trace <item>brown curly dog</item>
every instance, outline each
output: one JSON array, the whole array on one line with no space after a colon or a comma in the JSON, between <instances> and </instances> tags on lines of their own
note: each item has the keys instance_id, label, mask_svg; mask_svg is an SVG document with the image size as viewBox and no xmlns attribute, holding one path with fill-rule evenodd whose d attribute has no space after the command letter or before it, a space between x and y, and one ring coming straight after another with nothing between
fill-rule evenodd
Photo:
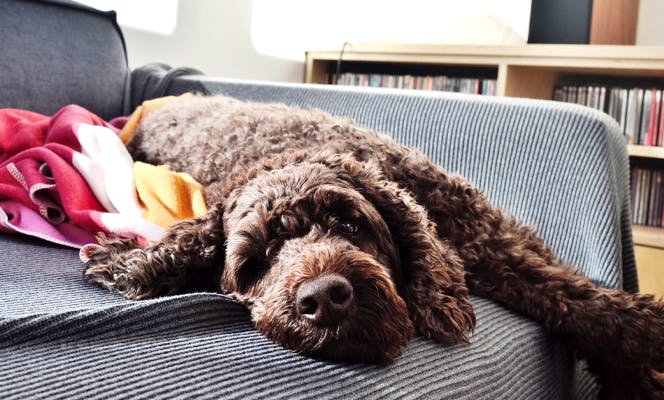
<instances>
[{"instance_id":1,"label":"brown curly dog","mask_svg":"<svg viewBox=\"0 0 664 400\"><path fill-rule=\"evenodd\" d=\"M205 185L210 210L205 216L175 224L161 241L141 248L135 240L102 239L102 246L86 249L88 280L133 300L206 288L230 294L247 306L257 329L276 342L300 352L335 359L387 363L397 358L414 334L444 342L464 343L476 323L468 292L488 297L541 323L547 330L561 336L601 380L604 395L625 398L662 398L662 378L655 372L664 370L664 304L650 296L596 287L571 267L563 264L531 229L487 202L484 195L461 177L449 175L419 152L400 145L385 135L357 127L348 119L333 117L321 111L302 110L281 105L251 104L223 97L196 97L163 107L143 121L128 147L136 159L188 172Z\"/></svg>"}]
</instances>

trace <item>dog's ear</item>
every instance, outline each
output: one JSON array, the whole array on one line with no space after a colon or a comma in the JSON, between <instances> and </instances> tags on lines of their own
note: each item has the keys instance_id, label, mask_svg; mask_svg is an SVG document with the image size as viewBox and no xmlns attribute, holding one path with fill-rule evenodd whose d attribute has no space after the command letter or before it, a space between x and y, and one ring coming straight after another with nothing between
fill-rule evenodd
<instances>
[{"instance_id":1,"label":"dog's ear","mask_svg":"<svg viewBox=\"0 0 664 400\"><path fill-rule=\"evenodd\" d=\"M474 329L475 317L473 309L468 297L461 260L453 249L438 237L435 224L429 220L425 209L419 205L408 191L385 179L376 165L357 161L350 156L338 155L331 155L323 158L322 162L337 172L340 177L351 182L363 196L373 204L387 224L398 248L404 279L400 284L400 292L408 306L411 317L419 335L436 340L457 343L468 343L467 332Z\"/></svg>"}]
</instances>

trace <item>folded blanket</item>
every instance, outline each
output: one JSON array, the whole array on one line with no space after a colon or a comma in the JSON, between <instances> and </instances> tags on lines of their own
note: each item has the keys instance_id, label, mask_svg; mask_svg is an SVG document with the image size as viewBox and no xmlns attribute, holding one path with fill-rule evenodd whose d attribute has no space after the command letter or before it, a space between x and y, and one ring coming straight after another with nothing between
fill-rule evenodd
<instances>
[{"instance_id":1,"label":"folded blanket","mask_svg":"<svg viewBox=\"0 0 664 400\"><path fill-rule=\"evenodd\" d=\"M177 220L198 216L206 211L202 186L187 175L173 173L167 168L134 163L118 135L119 129L80 107L70 104L52 117L17 109L0 109L0 231L24 233L68 246L77 247L96 242L95 233L103 232L150 241L159 239L167 227Z\"/></svg>"}]
</instances>

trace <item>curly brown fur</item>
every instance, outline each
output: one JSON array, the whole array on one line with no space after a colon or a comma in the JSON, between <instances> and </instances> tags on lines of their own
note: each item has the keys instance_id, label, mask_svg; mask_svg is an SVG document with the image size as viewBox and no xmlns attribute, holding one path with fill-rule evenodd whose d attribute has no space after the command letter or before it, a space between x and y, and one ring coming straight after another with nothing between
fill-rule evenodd
<instances>
[{"instance_id":1,"label":"curly brown fur","mask_svg":"<svg viewBox=\"0 0 664 400\"><path fill-rule=\"evenodd\" d=\"M188 172L205 185L207 199L213 206L207 216L175 225L161 241L141 249L132 241L110 240L84 250L89 280L134 299L192 290L205 282L235 297L247 306L258 329L271 339L303 353L333 358L375 362L391 361L398 356L414 332L439 341L464 343L475 322L468 292L491 298L541 323L546 329L561 336L601 379L605 398L663 398L663 378L655 372L664 369L664 305L650 296L600 288L559 260L534 231L490 204L482 193L462 178L445 172L420 153L401 146L385 135L357 127L349 119L335 118L326 113L272 104L250 104L223 97L186 99L157 111L143 121L128 148L138 160L170 164L172 168ZM307 282L322 282L326 275L350 284L353 294L343 297L343 319L324 323L304 308L298 289ZM331 297L322 303L336 307L327 286L319 291Z\"/></svg>"},{"instance_id":2,"label":"curly brown fur","mask_svg":"<svg viewBox=\"0 0 664 400\"><path fill-rule=\"evenodd\" d=\"M207 289L218 290L218 283L224 261L224 251L223 246L224 236L221 223L222 208L219 204L212 207L204 216L191 220L185 220L174 225L159 242L142 248L136 239L121 239L100 234L98 238L100 245L88 245L81 249L81 259L86 262L86 275L94 282L129 299L145 299L160 295L180 293L186 290Z\"/></svg>"}]
</instances>

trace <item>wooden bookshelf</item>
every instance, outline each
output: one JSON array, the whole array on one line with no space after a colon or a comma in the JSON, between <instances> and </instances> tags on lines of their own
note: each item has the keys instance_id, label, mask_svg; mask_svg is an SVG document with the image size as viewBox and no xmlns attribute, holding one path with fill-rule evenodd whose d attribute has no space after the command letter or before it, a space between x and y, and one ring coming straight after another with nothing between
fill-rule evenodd
<instances>
[{"instance_id":1,"label":"wooden bookshelf","mask_svg":"<svg viewBox=\"0 0 664 400\"><path fill-rule=\"evenodd\" d=\"M659 257L664 257L664 228L653 227L638 225L633 225L633 237L636 245L651 247L658 249L662 249L662 254L659 254ZM628 153L631 158L645 158L649 159L660 160L664 167L664 147L659 147L636 145L628 145L627 147ZM641 252L644 254L652 255L652 252Z\"/></svg>"},{"instance_id":2,"label":"wooden bookshelf","mask_svg":"<svg viewBox=\"0 0 664 400\"><path fill-rule=\"evenodd\" d=\"M425 69L444 74L446 70L453 71L478 69L496 79L496 95L552 100L555 86L563 84L595 84L600 81L607 85L654 86L664 88L664 47L616 45L559 45L545 44L514 46L469 46L449 45L359 44L346 44L342 57L341 71L352 71L356 68L366 71L376 67L378 73L385 69L401 71L406 75L411 68ZM644 260L637 259L637 265L659 265L659 260L664 258L664 229L634 225L633 229L635 245L644 247L636 255ZM337 71L340 49L306 52L305 82L323 84L328 83L328 75ZM631 159L646 159L651 163L661 163L664 168L664 148L633 145L628 145L628 152Z\"/></svg>"},{"instance_id":3,"label":"wooden bookshelf","mask_svg":"<svg viewBox=\"0 0 664 400\"><path fill-rule=\"evenodd\" d=\"M489 46L350 44L343 50L342 65L369 63L389 65L413 65L481 67L494 69L498 81L497 96L503 96L551 99L555 83L576 76L597 76L617 78L634 78L664 81L664 47L643 46L589 45L552 45L544 44L517 46ZM306 53L305 83L327 83L327 74L334 71L340 55L339 49L324 51L310 51Z\"/></svg>"},{"instance_id":4,"label":"wooden bookshelf","mask_svg":"<svg viewBox=\"0 0 664 400\"><path fill-rule=\"evenodd\" d=\"M646 293L652 293L657 295L664 300L664 273L662 273L662 251L654 247L642 246L635 246L635 254L637 261L637 265L639 280L640 291Z\"/></svg>"},{"instance_id":5,"label":"wooden bookshelf","mask_svg":"<svg viewBox=\"0 0 664 400\"><path fill-rule=\"evenodd\" d=\"M645 246L659 248L664 248L664 234L662 234L662 229L660 228L638 225L633 225L633 230L632 228L635 243Z\"/></svg>"}]
</instances>

